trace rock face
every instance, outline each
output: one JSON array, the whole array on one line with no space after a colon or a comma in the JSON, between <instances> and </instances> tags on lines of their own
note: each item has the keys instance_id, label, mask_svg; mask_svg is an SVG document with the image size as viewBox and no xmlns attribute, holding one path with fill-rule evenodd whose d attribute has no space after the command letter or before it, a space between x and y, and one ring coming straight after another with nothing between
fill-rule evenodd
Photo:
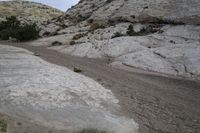
<instances>
[{"instance_id":1,"label":"rock face","mask_svg":"<svg viewBox=\"0 0 200 133\"><path fill-rule=\"evenodd\" d=\"M115 21L119 20L135 22L162 22L162 21L167 23L170 22L178 23L195 24L199 24L200 22L200 13L199 15L200 9L200 4L198 0L192 0L188 1L184 0L167 0L169 1L163 0L81 0L78 5L77 5L66 13L66 15L75 16L77 17L88 18L95 20L104 21Z\"/></svg>"},{"instance_id":2,"label":"rock face","mask_svg":"<svg viewBox=\"0 0 200 133\"><path fill-rule=\"evenodd\" d=\"M81 0L78 4L70 9L63 15L52 21L50 25L45 28L43 27L46 31L54 33L49 35L55 35L56 30L79 24L84 21L92 22L96 22L105 24L109 24L124 22L130 22L134 23L138 22L147 23L175 24L200 24L200 5L198 0L192 0L188 1L184 0L167 0L169 1L161 0Z\"/></svg>"},{"instance_id":3,"label":"rock face","mask_svg":"<svg viewBox=\"0 0 200 133\"><path fill-rule=\"evenodd\" d=\"M200 4L198 0L184 1L186 0L167 0L169 1L161 0L81 0L78 4L70 9L62 16L52 21L51 24L44 26L42 33L44 35L53 35L53 36L33 42L32 45L44 45L51 46L52 42L59 41L65 46L50 47L61 52L77 56L93 58L107 58L112 60L111 66L122 66L135 67L151 71L191 78L200 79L200 54L199 50L200 46ZM133 25L133 32L132 36L128 35L127 33L129 25Z\"/></svg>"},{"instance_id":4,"label":"rock face","mask_svg":"<svg viewBox=\"0 0 200 133\"><path fill-rule=\"evenodd\" d=\"M35 123L64 130L70 132L86 128L98 128L96 129L117 133L137 133L138 127L136 123L131 119L116 115L119 110L118 100L113 95L111 91L104 88L96 82L84 76L75 73L65 68L48 63L37 57L30 52L26 50L9 46L1 45L0 46L0 112L8 114L16 117L20 117Z\"/></svg>"},{"instance_id":5,"label":"rock face","mask_svg":"<svg viewBox=\"0 0 200 133\"><path fill-rule=\"evenodd\" d=\"M42 22L47 21L55 17L57 17L63 14L63 12L49 6L33 2L27 1L0 1L0 21L5 19L5 17L12 16L17 16L18 19L22 21L29 22L41 23Z\"/></svg>"}]
</instances>

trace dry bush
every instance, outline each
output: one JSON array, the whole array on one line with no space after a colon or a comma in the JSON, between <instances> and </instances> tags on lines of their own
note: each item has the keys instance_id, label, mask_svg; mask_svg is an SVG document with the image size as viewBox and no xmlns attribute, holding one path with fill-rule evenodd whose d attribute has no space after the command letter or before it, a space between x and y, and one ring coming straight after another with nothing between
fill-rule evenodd
<instances>
[{"instance_id":1,"label":"dry bush","mask_svg":"<svg viewBox=\"0 0 200 133\"><path fill-rule=\"evenodd\" d=\"M74 35L72 39L75 40L77 40L87 35L87 33L80 33L75 35Z\"/></svg>"},{"instance_id":2,"label":"dry bush","mask_svg":"<svg viewBox=\"0 0 200 133\"><path fill-rule=\"evenodd\" d=\"M90 27L90 31L93 31L97 29L103 29L107 27L103 24L97 23L93 22L95 23L91 23Z\"/></svg>"}]
</instances>

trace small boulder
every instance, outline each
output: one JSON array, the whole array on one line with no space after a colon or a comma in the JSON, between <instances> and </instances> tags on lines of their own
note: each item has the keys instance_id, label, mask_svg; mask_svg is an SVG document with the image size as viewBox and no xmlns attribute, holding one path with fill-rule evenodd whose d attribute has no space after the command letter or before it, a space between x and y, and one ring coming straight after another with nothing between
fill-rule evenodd
<instances>
[{"instance_id":1,"label":"small boulder","mask_svg":"<svg viewBox=\"0 0 200 133\"><path fill-rule=\"evenodd\" d=\"M34 53L35 56L40 56L40 54L38 53Z\"/></svg>"},{"instance_id":2,"label":"small boulder","mask_svg":"<svg viewBox=\"0 0 200 133\"><path fill-rule=\"evenodd\" d=\"M82 71L80 68L74 67L74 72L79 73L83 72Z\"/></svg>"}]
</instances>

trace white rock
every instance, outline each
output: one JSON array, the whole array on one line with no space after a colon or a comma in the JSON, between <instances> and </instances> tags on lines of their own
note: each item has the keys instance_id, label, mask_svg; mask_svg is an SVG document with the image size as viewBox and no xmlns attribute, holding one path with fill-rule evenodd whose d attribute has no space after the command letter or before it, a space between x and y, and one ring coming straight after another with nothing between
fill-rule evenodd
<instances>
[{"instance_id":1,"label":"white rock","mask_svg":"<svg viewBox=\"0 0 200 133\"><path fill-rule=\"evenodd\" d=\"M131 119L120 116L114 115L113 112L117 112L119 109L118 100L113 95L111 91L104 88L93 80L73 72L66 68L51 64L35 56L30 52L26 50L9 46L1 45L0 46L0 112L19 117L48 126L50 126L69 131L77 130L83 128L96 128L102 130L107 130L116 133L137 133L138 127L136 123Z\"/></svg>"},{"instance_id":2,"label":"white rock","mask_svg":"<svg viewBox=\"0 0 200 133\"><path fill-rule=\"evenodd\" d=\"M188 25L183 25L179 26L167 26L163 27L163 29L165 32L163 33L164 35L180 37L191 39L194 39L199 40L200 38L200 26Z\"/></svg>"},{"instance_id":3,"label":"white rock","mask_svg":"<svg viewBox=\"0 0 200 133\"><path fill-rule=\"evenodd\" d=\"M51 46L52 43L56 41L60 42L64 44L69 44L70 41L73 36L74 35L63 34L65 35L58 35L49 37L41 38L35 41L30 42L29 44L33 46Z\"/></svg>"},{"instance_id":4,"label":"white rock","mask_svg":"<svg viewBox=\"0 0 200 133\"><path fill-rule=\"evenodd\" d=\"M164 33L157 33L141 36L129 36L124 37L124 36L111 39L115 32L119 32L125 35L128 25L131 23L123 23L113 26L103 29L94 30L94 34L88 34L84 37L77 40L75 46L51 47L58 51L76 56L94 58L112 58L116 62L122 61L120 62L131 67L136 67L144 69L163 73L177 75L197 79L199 79L200 72L199 61L200 54L199 50L200 42L200 26L188 25L176 25L178 26L165 25L162 29ZM73 34L65 34L40 40L38 44L51 44L51 42L59 40L66 43L72 40ZM134 29L138 30L142 27L144 27L147 25L133 24Z\"/></svg>"},{"instance_id":5,"label":"white rock","mask_svg":"<svg viewBox=\"0 0 200 133\"><path fill-rule=\"evenodd\" d=\"M162 56L166 58L165 60L166 60L170 61L176 70L178 71L179 75L183 75L189 73L187 74L192 74L189 76L195 76L198 78L200 75L200 56L199 58L200 52L200 46L199 42L198 44L192 43L188 43L190 44L179 44L163 47L155 49L155 53L157 53ZM181 69L180 67L181 65Z\"/></svg>"},{"instance_id":6,"label":"white rock","mask_svg":"<svg viewBox=\"0 0 200 133\"><path fill-rule=\"evenodd\" d=\"M106 0L94 0L92 1L82 0L79 4L74 7L65 13L72 16L76 16L80 15L86 17L90 17L88 18L100 21L110 20L108 19L116 20L120 18L122 18L122 20L128 20L133 22L137 21L150 22L156 21L158 19L162 19L166 21L167 22L172 21L170 22L181 23L179 22L190 24L199 24L200 22L200 7L199 0L192 0L188 1L184 0L167 0L169 1L163 0L125 0L127 1L121 0L111 0L113 1L109 2Z\"/></svg>"},{"instance_id":7,"label":"white rock","mask_svg":"<svg viewBox=\"0 0 200 133\"><path fill-rule=\"evenodd\" d=\"M166 60L165 60L158 56L153 53L153 51L146 50L142 50L144 51L141 51L134 53L127 54L117 58L116 61L121 61L124 65L131 66L138 68L143 68L141 69L148 70L158 72L171 74L176 75L176 71L173 68L171 64Z\"/></svg>"},{"instance_id":8,"label":"white rock","mask_svg":"<svg viewBox=\"0 0 200 133\"><path fill-rule=\"evenodd\" d=\"M58 47L53 47L55 50L76 56L94 58L112 58L115 62L111 64L124 64L132 67L136 67L157 72L182 76L196 79L200 79L200 74L199 60L200 54L199 50L200 40L200 4L199 0L189 0L191 1L183 0L135 0L94 0L90 1L88 0L82 0L78 4L66 12L65 16L63 16L61 20L71 21L72 19L84 18L84 20L76 23L72 26L69 26L59 31L59 33L65 33L65 40L61 37L52 38L48 40L43 39L40 43L52 42L54 40L58 41L62 40L65 42L71 42L73 35L80 33L88 33L76 41L76 45L72 46ZM157 33L150 33L139 36L124 37L130 24L133 24L133 30L137 32L148 27L149 31L153 26L153 30L157 29ZM100 28L90 31L90 26L95 23L102 24L106 28ZM118 38L114 38L116 33L120 34Z\"/></svg>"},{"instance_id":9,"label":"white rock","mask_svg":"<svg viewBox=\"0 0 200 133\"><path fill-rule=\"evenodd\" d=\"M141 45L140 44L140 43L136 41L138 39L131 37L119 37L121 38L110 39L112 40L108 41L108 44L103 47L104 56L111 57L111 58L115 58L128 53L132 53L137 52L143 50L144 50L147 48Z\"/></svg>"},{"instance_id":10,"label":"white rock","mask_svg":"<svg viewBox=\"0 0 200 133\"><path fill-rule=\"evenodd\" d=\"M76 56L82 57L95 58L100 58L102 57L101 52L98 48L100 47L98 46L96 46L91 43L81 43L83 44L79 44L66 48L68 49L64 49L60 50L60 52L70 54Z\"/></svg>"}]
</instances>

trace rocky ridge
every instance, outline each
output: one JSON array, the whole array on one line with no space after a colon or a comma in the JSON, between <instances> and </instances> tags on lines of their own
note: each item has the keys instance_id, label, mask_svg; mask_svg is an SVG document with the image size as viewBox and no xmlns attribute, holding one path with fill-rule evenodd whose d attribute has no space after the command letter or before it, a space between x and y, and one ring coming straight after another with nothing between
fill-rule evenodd
<instances>
[{"instance_id":1,"label":"rocky ridge","mask_svg":"<svg viewBox=\"0 0 200 133\"><path fill-rule=\"evenodd\" d=\"M38 23L45 22L55 17L61 16L63 13L63 12L57 9L42 4L29 1L18 1L14 0L16 1L0 1L0 21L5 20L5 17L14 16L16 16L19 20L27 22L33 22Z\"/></svg>"}]
</instances>

